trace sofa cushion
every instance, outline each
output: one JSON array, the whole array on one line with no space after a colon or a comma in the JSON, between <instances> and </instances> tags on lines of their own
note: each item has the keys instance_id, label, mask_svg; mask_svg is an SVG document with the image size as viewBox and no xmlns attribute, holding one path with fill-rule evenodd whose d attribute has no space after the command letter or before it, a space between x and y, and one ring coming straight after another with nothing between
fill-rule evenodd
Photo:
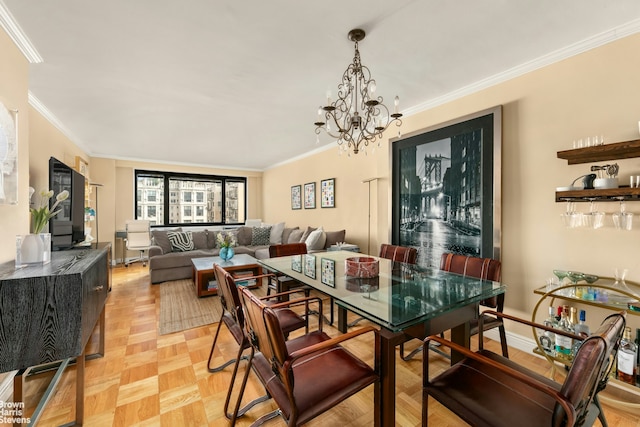
<instances>
[{"instance_id":1,"label":"sofa cushion","mask_svg":"<svg viewBox=\"0 0 640 427\"><path fill-rule=\"evenodd\" d=\"M302 238L304 231L298 228L296 228L290 232L289 238L287 239L286 243L300 243L302 240Z\"/></svg>"},{"instance_id":2,"label":"sofa cushion","mask_svg":"<svg viewBox=\"0 0 640 427\"><path fill-rule=\"evenodd\" d=\"M272 244L282 244L282 237L285 225L284 221L271 226L270 239L269 243ZM265 227L270 225L265 224L261 226Z\"/></svg>"},{"instance_id":3,"label":"sofa cushion","mask_svg":"<svg viewBox=\"0 0 640 427\"><path fill-rule=\"evenodd\" d=\"M237 229L237 241L238 245L245 246L251 245L252 239L252 231L253 227L242 226Z\"/></svg>"},{"instance_id":4,"label":"sofa cushion","mask_svg":"<svg viewBox=\"0 0 640 427\"><path fill-rule=\"evenodd\" d=\"M309 234L309 235L305 241L306 246L308 251L315 251L324 249L325 245L326 237L324 230L320 227Z\"/></svg>"},{"instance_id":5,"label":"sofa cushion","mask_svg":"<svg viewBox=\"0 0 640 427\"><path fill-rule=\"evenodd\" d=\"M339 242L345 242L346 230L341 230L339 231L329 231L325 232L326 235L325 248L329 248L329 247L338 243Z\"/></svg>"},{"instance_id":6,"label":"sofa cushion","mask_svg":"<svg viewBox=\"0 0 640 427\"><path fill-rule=\"evenodd\" d=\"M310 233L316 230L316 228L311 227L307 227L302 236L299 242L302 243L304 243L308 237Z\"/></svg>"},{"instance_id":7,"label":"sofa cushion","mask_svg":"<svg viewBox=\"0 0 640 427\"><path fill-rule=\"evenodd\" d=\"M172 252L172 247L170 242L167 236L167 231L181 231L181 228L175 228L177 229L165 230L152 230L152 234L155 245L160 247L165 254Z\"/></svg>"},{"instance_id":8,"label":"sofa cushion","mask_svg":"<svg viewBox=\"0 0 640 427\"><path fill-rule=\"evenodd\" d=\"M282 233L282 237L281 241L283 245L284 244L289 243L289 238L293 230L299 230L299 227L294 227L292 228L284 228ZM298 240L299 242L299 237Z\"/></svg>"},{"instance_id":9,"label":"sofa cushion","mask_svg":"<svg viewBox=\"0 0 640 427\"><path fill-rule=\"evenodd\" d=\"M184 277L191 277L193 270L193 266L191 259L195 258L216 256L218 254L218 250L195 250L187 252L173 252L159 256L152 257L149 261L149 266L150 270L163 270L168 269L189 267L191 270L189 276Z\"/></svg>"},{"instance_id":10,"label":"sofa cushion","mask_svg":"<svg viewBox=\"0 0 640 427\"><path fill-rule=\"evenodd\" d=\"M207 232L205 231L194 231L196 232L191 232L194 249L206 249L208 248L207 241Z\"/></svg>"},{"instance_id":11,"label":"sofa cushion","mask_svg":"<svg viewBox=\"0 0 640 427\"><path fill-rule=\"evenodd\" d=\"M167 236L170 242L172 247L172 251L177 252L184 252L193 250L195 248L191 232L167 232Z\"/></svg>"},{"instance_id":12,"label":"sofa cushion","mask_svg":"<svg viewBox=\"0 0 640 427\"><path fill-rule=\"evenodd\" d=\"M253 227L252 231L252 235L251 246L262 246L270 244L271 226L266 227Z\"/></svg>"}]
</instances>

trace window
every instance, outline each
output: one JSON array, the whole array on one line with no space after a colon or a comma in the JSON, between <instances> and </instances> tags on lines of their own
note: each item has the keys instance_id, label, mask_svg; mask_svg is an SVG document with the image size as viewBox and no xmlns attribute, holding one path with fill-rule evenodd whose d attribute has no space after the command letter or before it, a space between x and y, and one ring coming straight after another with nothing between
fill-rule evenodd
<instances>
[{"instance_id":1,"label":"window","mask_svg":"<svg viewBox=\"0 0 640 427\"><path fill-rule=\"evenodd\" d=\"M137 219L150 219L153 225L184 225L192 223L207 224L244 224L246 217L246 178L205 175L185 174L166 172L135 170L136 207Z\"/></svg>"}]
</instances>

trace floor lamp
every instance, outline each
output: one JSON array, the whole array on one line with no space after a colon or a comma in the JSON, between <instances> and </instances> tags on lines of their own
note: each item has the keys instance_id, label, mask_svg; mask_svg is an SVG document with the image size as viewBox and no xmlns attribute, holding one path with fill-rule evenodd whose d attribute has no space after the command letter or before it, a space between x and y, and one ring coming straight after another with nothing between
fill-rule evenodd
<instances>
[{"instance_id":1,"label":"floor lamp","mask_svg":"<svg viewBox=\"0 0 640 427\"><path fill-rule=\"evenodd\" d=\"M92 187L95 187L96 191L95 196L95 218L96 238L96 245L99 241L98 236L99 231L98 224L98 188L103 186L102 184L96 183L92 183L88 184Z\"/></svg>"},{"instance_id":2,"label":"floor lamp","mask_svg":"<svg viewBox=\"0 0 640 427\"><path fill-rule=\"evenodd\" d=\"M367 254L371 255L370 254L370 243L371 215L371 200L370 185L372 181L376 181L380 178L375 177L363 180L362 183L366 183L368 186L368 228L367 249Z\"/></svg>"}]
</instances>

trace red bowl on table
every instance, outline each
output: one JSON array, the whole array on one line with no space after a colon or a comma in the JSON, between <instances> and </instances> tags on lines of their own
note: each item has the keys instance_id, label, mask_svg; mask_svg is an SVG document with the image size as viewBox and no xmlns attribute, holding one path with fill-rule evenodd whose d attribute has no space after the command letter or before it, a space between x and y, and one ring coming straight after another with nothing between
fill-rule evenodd
<instances>
[{"instance_id":1,"label":"red bowl on table","mask_svg":"<svg viewBox=\"0 0 640 427\"><path fill-rule=\"evenodd\" d=\"M362 278L371 278L379 276L379 262L377 259L370 257L350 257L345 260L345 271L346 276Z\"/></svg>"}]
</instances>

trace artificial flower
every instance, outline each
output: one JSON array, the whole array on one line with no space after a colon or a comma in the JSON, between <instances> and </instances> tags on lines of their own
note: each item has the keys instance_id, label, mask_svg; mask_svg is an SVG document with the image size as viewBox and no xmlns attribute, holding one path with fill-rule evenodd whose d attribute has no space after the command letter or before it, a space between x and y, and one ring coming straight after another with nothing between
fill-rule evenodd
<instances>
[{"instance_id":1,"label":"artificial flower","mask_svg":"<svg viewBox=\"0 0 640 427\"><path fill-rule=\"evenodd\" d=\"M220 248L227 248L235 246L236 242L234 237L230 234L224 233L218 233L216 239L217 237L217 242Z\"/></svg>"},{"instance_id":2,"label":"artificial flower","mask_svg":"<svg viewBox=\"0 0 640 427\"><path fill-rule=\"evenodd\" d=\"M50 209L49 206L49 200L54 194L53 190L43 191L40 192L40 201L39 206L30 208L30 211L32 215L33 223L33 232L36 234L40 234L50 219L59 213L61 209L56 210L59 204L69 198L69 192L65 189L56 196L56 201ZM30 195L30 200L35 191L31 186L29 189Z\"/></svg>"}]
</instances>

